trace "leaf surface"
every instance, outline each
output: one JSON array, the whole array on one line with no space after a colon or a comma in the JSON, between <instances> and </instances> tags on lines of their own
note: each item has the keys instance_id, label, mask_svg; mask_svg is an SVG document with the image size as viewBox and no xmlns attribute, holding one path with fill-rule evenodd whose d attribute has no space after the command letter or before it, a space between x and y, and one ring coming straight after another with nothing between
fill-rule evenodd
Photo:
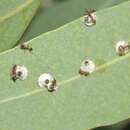
<instances>
[{"instance_id":1,"label":"leaf surface","mask_svg":"<svg viewBox=\"0 0 130 130\"><path fill-rule=\"evenodd\" d=\"M0 68L1 72L0 77L0 129L9 130L39 130L43 129L48 130L85 130L101 126L112 124L130 117L130 104L129 100L130 96L130 91L129 87L130 81L129 79L130 75L129 66L130 68L130 53L120 58L115 52L115 45L117 41L122 40L130 41L130 37L129 33L130 23L130 2L124 2L126 3L114 7L96 12L98 18L96 26L90 27L86 27L83 22L83 17L53 31L44 34L28 42L34 49L32 54L25 52L18 47L0 54L0 59L1 63ZM40 74L45 72L48 72L54 75L58 83L59 88L58 92L50 93L45 89L40 89L37 84L37 80ZM29 69L29 76L27 80L14 83L10 79L9 73L13 64L24 65ZM94 61L97 67L96 72L86 77L78 75L78 71L81 63L86 57Z\"/></svg>"},{"instance_id":2,"label":"leaf surface","mask_svg":"<svg viewBox=\"0 0 130 130\"><path fill-rule=\"evenodd\" d=\"M20 38L31 20L34 15L36 11L39 6L39 0L6 0L0 0L0 51L4 51L5 50L13 47Z\"/></svg>"}]
</instances>

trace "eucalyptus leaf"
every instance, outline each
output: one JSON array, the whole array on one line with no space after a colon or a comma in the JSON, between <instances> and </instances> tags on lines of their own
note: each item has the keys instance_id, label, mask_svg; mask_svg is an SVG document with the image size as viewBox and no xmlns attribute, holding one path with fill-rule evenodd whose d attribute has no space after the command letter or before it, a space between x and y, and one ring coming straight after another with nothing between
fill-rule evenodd
<instances>
[{"instance_id":1,"label":"eucalyptus leaf","mask_svg":"<svg viewBox=\"0 0 130 130\"><path fill-rule=\"evenodd\" d=\"M28 25L30 22L40 4L39 0L6 0L0 0L0 51L3 51L12 47L13 47L20 38Z\"/></svg>"},{"instance_id":2,"label":"eucalyptus leaf","mask_svg":"<svg viewBox=\"0 0 130 130\"><path fill-rule=\"evenodd\" d=\"M30 25L26 32L24 34L21 40L20 39L20 43L27 41L41 34L46 32L57 28L63 25L80 17L84 15L84 13L86 10L90 10L95 9L93 10L98 10L112 6L116 5L123 2L127 1L129 0L55 0L57 1L61 1L56 3L58 4L56 4L53 2L51 2L55 4L52 4L48 7L45 6L47 5L43 4L46 3L45 0L42 0L43 2L38 12L33 20ZM49 0L46 0L47 1Z\"/></svg>"},{"instance_id":3,"label":"eucalyptus leaf","mask_svg":"<svg viewBox=\"0 0 130 130\"><path fill-rule=\"evenodd\" d=\"M7 51L0 54L0 59L1 63L0 68L1 72L0 77L1 80L0 85L0 129L5 130L39 130L43 129L48 130L85 130L101 126L113 124L130 117L130 104L129 100L130 96L130 91L129 87L130 81L129 79L130 75L129 66L130 68L130 52L124 56L118 56L115 51L115 44L120 40L130 41L130 12L130 2L125 2L123 4L107 9L96 12L98 19L96 25L92 27L88 27L84 25L84 18L82 17L55 30L44 34L28 42L33 49L32 53L22 50L18 47ZM57 92L48 92L45 88L41 89L38 85L37 80L39 75L46 72L51 73L57 80L59 88ZM13 64L24 65L28 68L29 76L25 81L18 80L14 83L10 78L9 72L10 72ZM90 59L96 64L96 71L87 77L79 75L78 72L81 62L87 58Z\"/></svg>"}]
</instances>

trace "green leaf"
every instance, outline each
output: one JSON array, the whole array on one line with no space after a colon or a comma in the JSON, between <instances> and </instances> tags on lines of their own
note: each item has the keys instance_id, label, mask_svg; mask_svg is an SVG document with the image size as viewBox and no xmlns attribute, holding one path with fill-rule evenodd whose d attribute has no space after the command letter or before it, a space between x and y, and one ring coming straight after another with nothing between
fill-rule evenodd
<instances>
[{"instance_id":1,"label":"green leaf","mask_svg":"<svg viewBox=\"0 0 130 130\"><path fill-rule=\"evenodd\" d=\"M28 42L33 48L33 53L25 52L18 47L3 53L1 53L0 58L1 63L0 68L1 72L0 77L1 80L0 85L0 129L5 130L39 130L43 129L48 130L85 130L101 126L112 124L128 118L130 117L130 104L129 100L130 96L130 91L129 87L130 81L129 79L130 75L129 66L130 68L130 53L124 56L120 57L115 53L115 44L120 40L130 41L130 21L130 2L125 3L105 10L102 10L96 13L98 18L96 26L90 27L85 26L83 22L84 18L83 17L68 24L58 29L42 35ZM52 73L58 82L59 90L56 92L51 93L44 89L40 89L37 82L39 75L46 72ZM13 64L24 65L29 69L29 77L24 81L16 81L15 83L11 81L9 73ZM86 57L94 61L97 67L96 72L86 77L78 75L78 71L81 63Z\"/></svg>"},{"instance_id":2,"label":"green leaf","mask_svg":"<svg viewBox=\"0 0 130 130\"><path fill-rule=\"evenodd\" d=\"M31 24L25 33L20 42L24 42L33 38L41 34L42 33L58 28L58 27L63 25L80 17L84 15L84 12L88 9L93 9L97 10L108 7L113 6L122 2L129 1L127 0L62 0L58 0L61 1L57 4L52 5L49 7L45 7L44 3L33 20Z\"/></svg>"},{"instance_id":3,"label":"green leaf","mask_svg":"<svg viewBox=\"0 0 130 130\"><path fill-rule=\"evenodd\" d=\"M34 15L39 5L39 0L21 0L17 1L11 0L0 0L0 51L3 51L12 47L13 47L20 38L24 31L28 25L30 21Z\"/></svg>"}]
</instances>

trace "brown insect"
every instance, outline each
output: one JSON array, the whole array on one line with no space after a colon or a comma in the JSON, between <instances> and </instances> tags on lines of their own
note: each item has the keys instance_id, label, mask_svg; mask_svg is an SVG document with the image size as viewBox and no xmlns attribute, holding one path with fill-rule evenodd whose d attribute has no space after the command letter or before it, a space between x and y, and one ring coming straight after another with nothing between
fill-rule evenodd
<instances>
[{"instance_id":1,"label":"brown insect","mask_svg":"<svg viewBox=\"0 0 130 130\"><path fill-rule=\"evenodd\" d=\"M79 73L81 75L88 76L90 74L88 72L82 71L80 68Z\"/></svg>"},{"instance_id":2,"label":"brown insect","mask_svg":"<svg viewBox=\"0 0 130 130\"><path fill-rule=\"evenodd\" d=\"M119 54L120 56L124 55L125 51L125 49L130 49L130 45L125 45L127 46L119 46Z\"/></svg>"},{"instance_id":3,"label":"brown insect","mask_svg":"<svg viewBox=\"0 0 130 130\"><path fill-rule=\"evenodd\" d=\"M87 17L85 17L85 23L89 22L88 21L88 17L90 17L92 21L93 24L96 24L96 20L93 16L92 13L96 12L94 11L96 10L90 10L92 11L87 11L85 12L85 16L89 16Z\"/></svg>"},{"instance_id":4,"label":"brown insect","mask_svg":"<svg viewBox=\"0 0 130 130\"><path fill-rule=\"evenodd\" d=\"M51 85L49 87L48 84L50 83L49 79L46 79L45 81L46 85L44 86L49 90L47 91L51 92L55 91L56 83L56 79L55 79L51 81Z\"/></svg>"},{"instance_id":5,"label":"brown insect","mask_svg":"<svg viewBox=\"0 0 130 130\"><path fill-rule=\"evenodd\" d=\"M20 45L20 48L23 50L28 50L30 52L34 51L33 50L33 48L28 45L30 44L24 44L24 43Z\"/></svg>"},{"instance_id":6,"label":"brown insect","mask_svg":"<svg viewBox=\"0 0 130 130\"><path fill-rule=\"evenodd\" d=\"M10 75L12 80L15 82L18 78L17 77L16 71L17 65L14 65L12 68Z\"/></svg>"},{"instance_id":7,"label":"brown insect","mask_svg":"<svg viewBox=\"0 0 130 130\"><path fill-rule=\"evenodd\" d=\"M55 91L56 90L55 86L56 88L56 80L55 78L52 82L51 86L49 87L48 91L51 92Z\"/></svg>"},{"instance_id":8,"label":"brown insect","mask_svg":"<svg viewBox=\"0 0 130 130\"><path fill-rule=\"evenodd\" d=\"M55 78L52 82L52 86L54 86L55 88L56 84L56 80Z\"/></svg>"}]
</instances>

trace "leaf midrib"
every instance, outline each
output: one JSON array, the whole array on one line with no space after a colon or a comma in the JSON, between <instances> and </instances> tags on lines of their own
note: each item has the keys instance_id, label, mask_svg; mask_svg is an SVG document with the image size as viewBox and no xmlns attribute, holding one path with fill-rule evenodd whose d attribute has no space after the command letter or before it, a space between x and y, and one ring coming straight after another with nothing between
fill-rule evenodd
<instances>
[{"instance_id":1,"label":"leaf midrib","mask_svg":"<svg viewBox=\"0 0 130 130\"><path fill-rule=\"evenodd\" d=\"M1 104L13 101L13 100L17 100L23 98L34 95L41 92L45 90L46 89L42 89L38 88L40 89L36 89L32 91L30 91L24 94L22 94L18 96L11 97L3 99L0 100L0 104ZM106 63L101 65L96 68L95 72L94 71L92 75L97 72L98 71L99 71L105 68L117 63L122 61L130 57L130 53L129 53L124 56L119 57L112 60L113 61L106 62ZM78 79L82 77L83 76L77 75L75 76L74 76L66 80L60 81L58 85L58 86L62 86L61 85L69 83Z\"/></svg>"},{"instance_id":2,"label":"leaf midrib","mask_svg":"<svg viewBox=\"0 0 130 130\"><path fill-rule=\"evenodd\" d=\"M26 8L32 3L33 3L34 0L28 0L27 2L19 6L15 9L9 13L4 16L0 17L0 22L2 22L8 19L13 16L14 16L21 11Z\"/></svg>"}]
</instances>

